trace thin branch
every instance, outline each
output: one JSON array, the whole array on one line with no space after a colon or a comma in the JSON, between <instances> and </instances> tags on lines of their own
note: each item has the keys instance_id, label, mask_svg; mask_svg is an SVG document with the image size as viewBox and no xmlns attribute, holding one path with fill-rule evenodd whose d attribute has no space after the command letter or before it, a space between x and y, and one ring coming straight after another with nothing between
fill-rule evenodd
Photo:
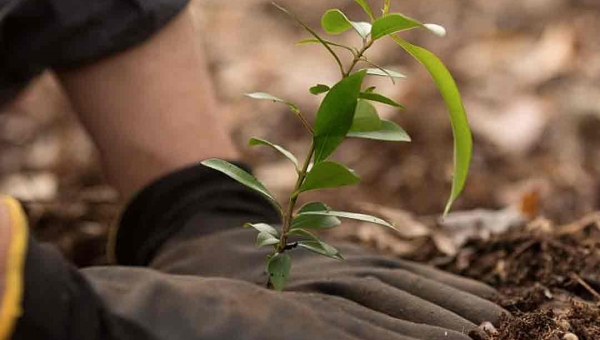
<instances>
[{"instance_id":1,"label":"thin branch","mask_svg":"<svg viewBox=\"0 0 600 340\"><path fill-rule=\"evenodd\" d=\"M389 71L379 65L372 62L367 59L364 56L359 60L366 63L380 70L386 74L390 79L393 85L394 84L395 86L396 82L395 79Z\"/></svg>"},{"instance_id":2,"label":"thin branch","mask_svg":"<svg viewBox=\"0 0 600 340\"><path fill-rule=\"evenodd\" d=\"M281 6L274 2L271 3L280 10L288 15L296 21L307 31L317 39L329 52L333 56L337 63L341 73L345 78L346 74L344 70L343 65L340 59L330 46L312 29L307 25L302 22L298 17L290 12L285 8Z\"/></svg>"}]
</instances>

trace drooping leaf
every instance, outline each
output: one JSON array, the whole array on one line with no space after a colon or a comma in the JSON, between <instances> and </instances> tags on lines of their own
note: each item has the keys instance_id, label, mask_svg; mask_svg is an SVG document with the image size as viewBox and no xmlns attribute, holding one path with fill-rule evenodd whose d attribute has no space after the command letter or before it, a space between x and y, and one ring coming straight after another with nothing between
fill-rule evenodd
<instances>
[{"instance_id":1,"label":"drooping leaf","mask_svg":"<svg viewBox=\"0 0 600 340\"><path fill-rule=\"evenodd\" d=\"M299 241L298 246L321 255L338 260L343 260L343 258L340 254L338 250L332 246L322 241L311 241L308 240L304 241Z\"/></svg>"},{"instance_id":2,"label":"drooping leaf","mask_svg":"<svg viewBox=\"0 0 600 340\"><path fill-rule=\"evenodd\" d=\"M371 101L379 102L385 104L395 107L404 109L404 106L389 98L383 95L377 93L369 92L362 92L359 94L359 98Z\"/></svg>"},{"instance_id":3,"label":"drooping leaf","mask_svg":"<svg viewBox=\"0 0 600 340\"><path fill-rule=\"evenodd\" d=\"M291 259L289 255L285 254L277 253L270 258L267 265L267 271L269 275L273 288L280 291L283 290L288 279L291 267Z\"/></svg>"},{"instance_id":4,"label":"drooping leaf","mask_svg":"<svg viewBox=\"0 0 600 340\"><path fill-rule=\"evenodd\" d=\"M306 177L299 191L302 192L312 190L339 187L358 183L360 179L354 172L343 165L332 161L325 161L314 165Z\"/></svg>"},{"instance_id":5,"label":"drooping leaf","mask_svg":"<svg viewBox=\"0 0 600 340\"><path fill-rule=\"evenodd\" d=\"M322 16L321 20L321 24L323 28L327 33L332 34L340 34L345 32L350 29L354 28L354 29L362 38L366 38L370 34L371 28L371 24L363 22L354 22L348 19L344 13L338 9L330 9Z\"/></svg>"},{"instance_id":6,"label":"drooping leaf","mask_svg":"<svg viewBox=\"0 0 600 340\"><path fill-rule=\"evenodd\" d=\"M279 243L279 239L275 237L269 233L263 232L259 232L257 236L256 242L256 246L259 248L266 246L275 245Z\"/></svg>"},{"instance_id":7,"label":"drooping leaf","mask_svg":"<svg viewBox=\"0 0 600 340\"><path fill-rule=\"evenodd\" d=\"M326 85L322 84L318 84L310 88L310 90L309 90L311 94L316 95L324 93L329 91L330 89L330 87Z\"/></svg>"},{"instance_id":8,"label":"drooping leaf","mask_svg":"<svg viewBox=\"0 0 600 340\"><path fill-rule=\"evenodd\" d=\"M221 172L242 184L258 192L264 196L281 212L282 210L281 206L271 193L264 187L264 185L253 176L242 169L226 161L219 159L213 158L200 162L205 166Z\"/></svg>"},{"instance_id":9,"label":"drooping leaf","mask_svg":"<svg viewBox=\"0 0 600 340\"><path fill-rule=\"evenodd\" d=\"M267 233L274 236L275 237L279 237L280 235L278 230L270 225L263 223L246 223L245 225L244 223L244 228L252 228L258 231L259 232Z\"/></svg>"},{"instance_id":10,"label":"drooping leaf","mask_svg":"<svg viewBox=\"0 0 600 340\"><path fill-rule=\"evenodd\" d=\"M438 36L443 36L446 34L446 30L442 26L434 24L423 24L416 20L399 13L391 13L393 14L388 14L378 19L373 22L372 32L371 36L374 41L388 35L402 31L417 28L424 28Z\"/></svg>"},{"instance_id":11,"label":"drooping leaf","mask_svg":"<svg viewBox=\"0 0 600 340\"><path fill-rule=\"evenodd\" d=\"M318 110L315 122L314 135L315 154L314 162L316 164L324 160L331 155L343 140L346 134L351 127L360 89L367 71L360 71L345 78L332 87L323 100Z\"/></svg>"},{"instance_id":12,"label":"drooping leaf","mask_svg":"<svg viewBox=\"0 0 600 340\"><path fill-rule=\"evenodd\" d=\"M420 62L422 63L432 76L449 110L451 123L454 136L454 174L451 194L445 209L444 215L448 213L454 201L458 198L464 187L468 174L472 153L472 137L466 114L459 90L452 76L440 59L429 51L423 48L413 45L397 36L393 36L394 40L411 55Z\"/></svg>"},{"instance_id":13,"label":"drooping leaf","mask_svg":"<svg viewBox=\"0 0 600 340\"><path fill-rule=\"evenodd\" d=\"M333 216L307 215L302 216L297 216L293 219L292 224L290 230L299 229L326 229L333 228L341 224L341 221L337 218ZM298 211L298 215L304 212L313 211L327 211L331 209L328 206L321 202L312 202L304 205Z\"/></svg>"},{"instance_id":14,"label":"drooping leaf","mask_svg":"<svg viewBox=\"0 0 600 340\"><path fill-rule=\"evenodd\" d=\"M389 77L399 79L403 78L407 78L407 76L399 72L386 69L372 68L368 68L367 70L366 68L367 74L367 75L380 76Z\"/></svg>"},{"instance_id":15,"label":"drooping leaf","mask_svg":"<svg viewBox=\"0 0 600 340\"><path fill-rule=\"evenodd\" d=\"M410 136L400 127L394 122L385 120L381 120L381 129L376 131L356 132L352 132L352 131L347 134L347 137L356 138L370 139L374 140L396 142L410 142L411 140Z\"/></svg>"},{"instance_id":16,"label":"drooping leaf","mask_svg":"<svg viewBox=\"0 0 600 340\"><path fill-rule=\"evenodd\" d=\"M258 138L252 138L248 141L250 146L263 145L268 146L279 152L292 162L295 166L297 169L298 167L298 162L296 157L290 152L284 148L278 145L272 143L266 140Z\"/></svg>"},{"instance_id":17,"label":"drooping leaf","mask_svg":"<svg viewBox=\"0 0 600 340\"><path fill-rule=\"evenodd\" d=\"M353 0L357 3L362 7L364 11L369 17L371 21L375 20L373 12L371 8L365 0Z\"/></svg>"},{"instance_id":18,"label":"drooping leaf","mask_svg":"<svg viewBox=\"0 0 600 340\"><path fill-rule=\"evenodd\" d=\"M293 110L298 110L298 106L290 102L277 97L265 92L255 92L253 93L249 93L245 95L248 97L254 99L263 100L267 100L271 101L285 104L289 106Z\"/></svg>"},{"instance_id":19,"label":"drooping leaf","mask_svg":"<svg viewBox=\"0 0 600 340\"><path fill-rule=\"evenodd\" d=\"M376 224L390 228L395 229L393 225L377 217L372 216L364 214L347 212L335 211L310 211L304 212L297 216L308 215L335 216L335 217L352 219Z\"/></svg>"},{"instance_id":20,"label":"drooping leaf","mask_svg":"<svg viewBox=\"0 0 600 340\"><path fill-rule=\"evenodd\" d=\"M381 121L378 114L376 108L372 104L365 100L359 99L358 102L355 113L353 123L349 131L350 132L358 132L375 131L381 129Z\"/></svg>"}]
</instances>

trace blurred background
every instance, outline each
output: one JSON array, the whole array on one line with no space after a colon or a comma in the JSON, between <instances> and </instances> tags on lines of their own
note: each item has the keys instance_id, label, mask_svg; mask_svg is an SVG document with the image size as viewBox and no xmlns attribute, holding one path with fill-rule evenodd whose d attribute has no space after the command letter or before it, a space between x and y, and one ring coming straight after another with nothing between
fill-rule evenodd
<instances>
[{"instance_id":1,"label":"blurred background","mask_svg":"<svg viewBox=\"0 0 600 340\"><path fill-rule=\"evenodd\" d=\"M531 217L543 216L557 223L567 223L600 208L600 39L600 3L596 0L456 0L434 1L405 0L392 2L392 9L424 22L442 24L449 34L442 39L419 29L402 34L410 41L431 50L443 60L454 75L461 90L474 135L475 147L470 176L465 190L453 209L468 211L475 209L501 210L519 205ZM310 94L307 88L318 83L334 84L339 76L335 63L319 45L297 46L296 41L309 37L299 26L271 5L271 0L196 0L193 4L198 26L198 40L205 46L222 111L246 162L253 166L258 177L280 197L284 197L294 182L294 169L269 149L247 147L247 140L254 135L282 145L302 156L311 142L299 121L283 106L244 98L243 93L264 91L297 103L311 120L321 98ZM115 192L104 182L94 148L51 74L41 76L0 117L0 191L24 200L37 237L57 243L67 255L80 265L104 263L103 252L108 227L117 220L121 207ZM381 116L399 123L412 137L413 143L402 144L349 140L333 156L356 170L363 182L356 187L317 194L335 208L383 209L398 218L435 218L441 213L450 191L453 154L452 134L446 108L428 73L391 41L383 40L368 53L371 60L385 67L406 73L409 78L394 85L385 78L369 80L382 93L407 106L403 111L379 106ZM278 0L312 27L319 28L321 15L327 8L340 8L354 21L367 20L360 7L350 0L297 1ZM348 44L360 44L351 32L331 39ZM365 240L359 225L346 232ZM369 1L373 8L381 8L380 0Z\"/></svg>"}]
</instances>

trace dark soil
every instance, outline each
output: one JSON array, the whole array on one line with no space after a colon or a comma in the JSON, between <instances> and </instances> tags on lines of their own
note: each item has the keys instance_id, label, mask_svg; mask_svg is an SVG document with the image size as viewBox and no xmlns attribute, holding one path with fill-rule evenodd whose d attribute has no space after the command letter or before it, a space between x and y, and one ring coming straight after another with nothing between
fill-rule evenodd
<instances>
[{"instance_id":1,"label":"dark soil","mask_svg":"<svg viewBox=\"0 0 600 340\"><path fill-rule=\"evenodd\" d=\"M561 227L554 227L546 221L534 221L527 227L494 237L487 241L473 240L464 247L451 263L443 266L444 269L483 281L498 288L503 295L497 302L513 314L503 317L496 331L490 332L490 339L499 340L549 340L572 339L595 340L600 339L600 250L600 217L595 214L577 223Z\"/></svg>"}]
</instances>

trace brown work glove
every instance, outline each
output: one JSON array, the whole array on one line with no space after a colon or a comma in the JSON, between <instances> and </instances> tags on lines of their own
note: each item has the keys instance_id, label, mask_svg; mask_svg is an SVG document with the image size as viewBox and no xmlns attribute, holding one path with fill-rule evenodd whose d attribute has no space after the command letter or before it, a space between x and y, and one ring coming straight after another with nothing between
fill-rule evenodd
<instances>
[{"instance_id":1,"label":"brown work glove","mask_svg":"<svg viewBox=\"0 0 600 340\"><path fill-rule=\"evenodd\" d=\"M221 174L199 166L175 173L155 183L142 192L130 205L123 217L117 240L116 255L123 264L148 265L165 273L203 277L215 290L203 292L206 300L218 311L210 314L222 327L210 326L211 331L225 339L232 328L246 339L324 339L334 332L353 335L360 339L467 339L466 335L484 321L496 322L504 310L490 301L497 293L487 285L446 273L427 266L377 255L352 244L335 244L347 261L338 261L319 256L302 249L291 250L292 270L285 292L271 292L263 288L268 279L265 270L267 250L256 249L254 245L255 232L240 228L246 222L276 222L278 216L268 203L259 196ZM203 298L190 298L190 308L202 308ZM233 281L211 279L219 277L257 284L252 286ZM247 330L245 325L251 325L256 334ZM222 339L216 336L201 339ZM345 339L340 334L334 339ZM110 304L119 304L119 298Z\"/></svg>"}]
</instances>

